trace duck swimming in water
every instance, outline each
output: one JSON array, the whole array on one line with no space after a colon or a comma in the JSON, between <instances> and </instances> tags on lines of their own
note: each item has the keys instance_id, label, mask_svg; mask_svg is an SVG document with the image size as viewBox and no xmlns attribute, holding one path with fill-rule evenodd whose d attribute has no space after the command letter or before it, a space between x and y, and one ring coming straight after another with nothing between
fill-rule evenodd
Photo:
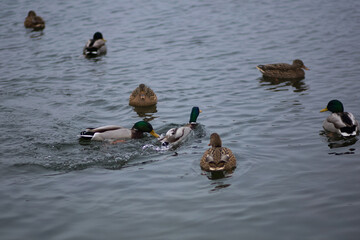
<instances>
[{"instance_id":1,"label":"duck swimming in water","mask_svg":"<svg viewBox=\"0 0 360 240\"><path fill-rule=\"evenodd\" d=\"M45 28L45 23L43 19L39 16L37 16L35 12L31 10L31 11L28 12L28 16L25 18L24 25L27 28L31 28L35 30L41 30Z\"/></svg>"},{"instance_id":2,"label":"duck swimming in water","mask_svg":"<svg viewBox=\"0 0 360 240\"><path fill-rule=\"evenodd\" d=\"M139 85L132 93L129 98L129 105L136 107L145 107L152 106L156 104L157 104L157 97L153 90L145 85L146 84L139 84Z\"/></svg>"},{"instance_id":3,"label":"duck swimming in water","mask_svg":"<svg viewBox=\"0 0 360 240\"><path fill-rule=\"evenodd\" d=\"M96 32L93 37L93 39L89 39L84 48L83 49L83 54L90 57L93 56L97 56L106 54L107 50L107 48L105 44L106 40L103 37L102 33L98 32Z\"/></svg>"},{"instance_id":4,"label":"duck swimming in water","mask_svg":"<svg viewBox=\"0 0 360 240\"><path fill-rule=\"evenodd\" d=\"M230 171L236 168L236 159L234 155L230 149L225 147L222 147L222 142L220 136L216 133L212 133L210 137L210 142L208 145L212 147L207 150L206 150L201 159L200 164L201 169L208 172Z\"/></svg>"},{"instance_id":5,"label":"duck swimming in water","mask_svg":"<svg viewBox=\"0 0 360 240\"><path fill-rule=\"evenodd\" d=\"M352 113L348 112L344 112L344 108L342 103L338 100L330 100L326 108L323 109L319 112L323 112L328 111L332 112L323 122L323 127L326 131L333 132L339 134L344 137L355 136L358 134L359 130L359 124Z\"/></svg>"},{"instance_id":6,"label":"duck swimming in water","mask_svg":"<svg viewBox=\"0 0 360 240\"><path fill-rule=\"evenodd\" d=\"M184 126L177 128L173 128L169 129L164 137L160 139L162 146L167 146L170 144L173 146L178 144L184 140L193 130L197 125L196 121L201 111L198 107L193 107L191 112L190 117L189 123Z\"/></svg>"},{"instance_id":7,"label":"duck swimming in water","mask_svg":"<svg viewBox=\"0 0 360 240\"><path fill-rule=\"evenodd\" d=\"M131 139L135 139L142 138L145 131L157 138L160 136L155 133L151 124L144 121L140 121L135 123L131 129L126 128L114 125L103 126L96 128L88 128L84 131L80 133L80 138L85 139L101 141L108 140Z\"/></svg>"},{"instance_id":8,"label":"duck swimming in water","mask_svg":"<svg viewBox=\"0 0 360 240\"><path fill-rule=\"evenodd\" d=\"M298 59L297 59L293 61L292 65L285 63L281 63L262 65L258 65L256 68L262 73L264 78L279 79L302 79L305 77L305 73L303 69L308 70L309 70L304 64L302 60Z\"/></svg>"}]
</instances>

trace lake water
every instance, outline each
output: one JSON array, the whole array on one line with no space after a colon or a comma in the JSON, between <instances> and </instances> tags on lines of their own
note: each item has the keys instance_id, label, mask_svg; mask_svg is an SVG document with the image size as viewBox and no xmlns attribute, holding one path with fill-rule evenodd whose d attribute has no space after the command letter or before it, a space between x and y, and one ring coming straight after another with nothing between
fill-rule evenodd
<instances>
[{"instance_id":1,"label":"lake water","mask_svg":"<svg viewBox=\"0 0 360 240\"><path fill-rule=\"evenodd\" d=\"M360 239L360 148L358 139L331 139L322 131L322 121L330 114L318 112L333 98L344 102L345 109L360 118L359 100L360 50L360 1L309 1L246 1L188 1L137 0L133 1L23 1L5 0L0 3L1 72L0 81L0 239L197 239L314 239L319 240ZM199 106L202 112L197 120L200 124L191 138L175 150L159 151L160 144L152 136L117 144L94 142L87 144L79 142L77 136L84 128L115 124L130 128L137 120L148 119L159 134L164 134L169 128L187 124L192 106ZM225 178L211 179L200 170L199 163L212 131L220 134L224 145L234 152L238 160L237 169ZM302 81L269 82L262 79L255 65L291 61L299 57L310 69ZM143 114L127 104L130 94L140 83L145 83L157 93L158 102L155 111ZM97 59L86 59L81 55L84 44L97 31L101 31L107 41L108 55ZM46 25L44 32L30 32L23 27L24 18L31 9L44 18Z\"/></svg>"}]
</instances>

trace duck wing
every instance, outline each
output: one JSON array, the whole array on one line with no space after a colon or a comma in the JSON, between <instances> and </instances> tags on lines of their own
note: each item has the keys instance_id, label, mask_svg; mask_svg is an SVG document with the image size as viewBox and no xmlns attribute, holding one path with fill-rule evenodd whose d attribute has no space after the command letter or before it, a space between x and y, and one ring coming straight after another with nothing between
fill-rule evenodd
<instances>
[{"instance_id":1,"label":"duck wing","mask_svg":"<svg viewBox=\"0 0 360 240\"><path fill-rule=\"evenodd\" d=\"M293 65L292 65L285 63L278 63L274 64L260 65L257 66L257 68L261 71L271 71L276 70L281 71L285 71L294 69Z\"/></svg>"}]
</instances>

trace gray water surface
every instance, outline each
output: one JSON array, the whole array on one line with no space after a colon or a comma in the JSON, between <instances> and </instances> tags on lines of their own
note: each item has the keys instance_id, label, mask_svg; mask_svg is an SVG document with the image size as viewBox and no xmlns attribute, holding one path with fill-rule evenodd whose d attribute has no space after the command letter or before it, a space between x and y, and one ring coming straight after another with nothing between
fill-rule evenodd
<instances>
[{"instance_id":1,"label":"gray water surface","mask_svg":"<svg viewBox=\"0 0 360 240\"><path fill-rule=\"evenodd\" d=\"M1 239L262 239L314 239L319 240L360 239L360 166L358 138L346 139L329 138L322 130L322 122L329 114L319 112L332 99L341 99L346 109L359 118L360 32L360 1L345 1L202 1L55 1L5 1L0 4L0 69L0 233ZM135 122L144 119L149 120L158 134L164 134L167 130L187 123L192 106L199 106L202 111L198 119L199 126L189 140L175 150L159 151L160 144L152 136L117 144L97 142L80 143L77 136L84 128L113 124L130 128ZM206 149L211 132L219 133L224 145L234 152L238 160L237 169L225 178L211 180L199 167L200 158ZM311 70L306 72L306 78L298 81L264 81L255 65L291 61L299 57ZM150 86L158 95L158 104L152 112L142 113L127 104L130 94L141 82ZM101 31L107 40L108 54L102 58L86 59L81 55L84 44L97 31ZM31 32L23 27L24 19L31 8L44 18L46 25L44 32Z\"/></svg>"}]
</instances>

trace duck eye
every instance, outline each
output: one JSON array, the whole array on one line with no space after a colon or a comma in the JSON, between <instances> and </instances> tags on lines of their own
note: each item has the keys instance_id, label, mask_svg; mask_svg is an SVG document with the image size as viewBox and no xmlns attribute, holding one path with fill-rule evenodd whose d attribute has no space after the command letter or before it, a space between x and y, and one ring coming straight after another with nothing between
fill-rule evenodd
<instances>
[{"instance_id":1,"label":"duck eye","mask_svg":"<svg viewBox=\"0 0 360 240\"><path fill-rule=\"evenodd\" d=\"M162 146L168 146L170 144L168 142L164 142L163 141Z\"/></svg>"}]
</instances>

